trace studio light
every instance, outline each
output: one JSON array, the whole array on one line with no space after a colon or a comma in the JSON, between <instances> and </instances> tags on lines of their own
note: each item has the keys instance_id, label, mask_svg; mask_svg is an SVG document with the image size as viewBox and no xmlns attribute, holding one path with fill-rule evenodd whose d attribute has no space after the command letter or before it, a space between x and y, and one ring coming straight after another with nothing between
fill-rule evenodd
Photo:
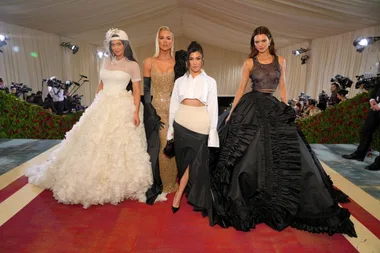
<instances>
[{"instance_id":1,"label":"studio light","mask_svg":"<svg viewBox=\"0 0 380 253\"><path fill-rule=\"evenodd\" d=\"M10 40L9 37L3 34L0 34L0 48L2 47L7 45L7 41ZM3 51L0 49L1 54Z\"/></svg>"},{"instance_id":2,"label":"studio light","mask_svg":"<svg viewBox=\"0 0 380 253\"><path fill-rule=\"evenodd\" d=\"M109 57L109 53L108 52L98 51L97 50L96 54L98 58L102 59L104 57Z\"/></svg>"},{"instance_id":3,"label":"studio light","mask_svg":"<svg viewBox=\"0 0 380 253\"><path fill-rule=\"evenodd\" d=\"M310 50L309 48L305 49L303 48L301 48L297 50L293 50L292 53L293 55L297 56Z\"/></svg>"},{"instance_id":4,"label":"studio light","mask_svg":"<svg viewBox=\"0 0 380 253\"><path fill-rule=\"evenodd\" d=\"M292 52L293 55L297 56L303 54L301 58L301 64L303 64L301 65L306 64L306 63L309 58L309 56L305 54L307 52L311 50L309 48L305 49L301 47L300 49L294 50Z\"/></svg>"},{"instance_id":5,"label":"studio light","mask_svg":"<svg viewBox=\"0 0 380 253\"><path fill-rule=\"evenodd\" d=\"M368 45L373 44L377 41L380 40L380 36L376 37L358 37L354 40L353 44L356 49L356 51L360 53L364 51L364 50Z\"/></svg>"},{"instance_id":6,"label":"studio light","mask_svg":"<svg viewBox=\"0 0 380 253\"><path fill-rule=\"evenodd\" d=\"M309 58L309 56L305 54L305 56L304 54L301 58L301 65L305 64Z\"/></svg>"},{"instance_id":7,"label":"studio light","mask_svg":"<svg viewBox=\"0 0 380 253\"><path fill-rule=\"evenodd\" d=\"M75 54L78 52L79 48L78 46L74 45L73 45L69 42L64 42L60 45L63 47L66 47L70 49L74 55Z\"/></svg>"},{"instance_id":8,"label":"studio light","mask_svg":"<svg viewBox=\"0 0 380 253\"><path fill-rule=\"evenodd\" d=\"M103 54L104 56L103 52L99 51L98 50L97 55L99 58L103 58Z\"/></svg>"}]
</instances>

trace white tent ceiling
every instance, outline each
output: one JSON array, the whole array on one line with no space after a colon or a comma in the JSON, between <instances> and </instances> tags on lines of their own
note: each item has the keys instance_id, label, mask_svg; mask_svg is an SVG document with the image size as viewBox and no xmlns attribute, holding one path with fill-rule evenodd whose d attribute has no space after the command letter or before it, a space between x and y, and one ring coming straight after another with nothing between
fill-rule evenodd
<instances>
[{"instance_id":1,"label":"white tent ceiling","mask_svg":"<svg viewBox=\"0 0 380 253\"><path fill-rule=\"evenodd\" d=\"M64 36L97 45L101 45L106 31L112 27L126 30L134 46L140 46L153 43L157 29L160 25L166 25L172 28L176 36L183 36L223 48L246 53L249 49L250 37L255 27L265 25L271 29L278 48L317 38L326 37L380 24L380 0L343 0L339 1L325 0L304 1L300 0L289 1L277 0L170 0L23 0L0 0L0 20L5 22Z\"/></svg>"}]
</instances>

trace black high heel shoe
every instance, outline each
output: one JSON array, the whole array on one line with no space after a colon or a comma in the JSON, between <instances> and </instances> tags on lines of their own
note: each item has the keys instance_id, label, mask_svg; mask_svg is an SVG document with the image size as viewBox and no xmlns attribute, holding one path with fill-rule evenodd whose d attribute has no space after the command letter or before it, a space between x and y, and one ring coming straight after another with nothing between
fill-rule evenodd
<instances>
[{"instance_id":1,"label":"black high heel shoe","mask_svg":"<svg viewBox=\"0 0 380 253\"><path fill-rule=\"evenodd\" d=\"M177 211L179 211L180 207L173 207L172 205L172 211L174 215Z\"/></svg>"},{"instance_id":2,"label":"black high heel shoe","mask_svg":"<svg viewBox=\"0 0 380 253\"><path fill-rule=\"evenodd\" d=\"M172 210L173 214L174 214L179 211L180 207L181 206L175 207L172 205ZM175 194L174 199L178 193L178 190Z\"/></svg>"}]
</instances>

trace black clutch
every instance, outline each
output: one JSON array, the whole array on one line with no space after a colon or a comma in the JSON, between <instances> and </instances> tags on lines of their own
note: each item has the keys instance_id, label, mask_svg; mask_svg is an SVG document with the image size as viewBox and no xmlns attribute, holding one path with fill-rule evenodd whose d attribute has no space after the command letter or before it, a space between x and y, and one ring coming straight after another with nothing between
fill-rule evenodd
<instances>
[{"instance_id":1,"label":"black clutch","mask_svg":"<svg viewBox=\"0 0 380 253\"><path fill-rule=\"evenodd\" d=\"M171 159L172 158L175 156L174 143L174 139L167 141L167 143L165 147L164 148L163 152L167 157Z\"/></svg>"}]
</instances>

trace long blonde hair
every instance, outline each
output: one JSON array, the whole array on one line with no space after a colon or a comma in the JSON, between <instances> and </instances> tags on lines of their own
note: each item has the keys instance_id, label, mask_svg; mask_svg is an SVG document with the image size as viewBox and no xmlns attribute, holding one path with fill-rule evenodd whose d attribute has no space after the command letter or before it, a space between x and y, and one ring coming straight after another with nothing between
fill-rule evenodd
<instances>
[{"instance_id":1,"label":"long blonde hair","mask_svg":"<svg viewBox=\"0 0 380 253\"><path fill-rule=\"evenodd\" d=\"M161 26L158 30L156 35L155 46L155 55L154 53L153 57L158 57L160 51L159 44L159 35L160 31L165 30L163 31L168 31L170 32L172 36L172 40L171 55L174 59L174 35L170 28L167 26Z\"/></svg>"}]
</instances>

